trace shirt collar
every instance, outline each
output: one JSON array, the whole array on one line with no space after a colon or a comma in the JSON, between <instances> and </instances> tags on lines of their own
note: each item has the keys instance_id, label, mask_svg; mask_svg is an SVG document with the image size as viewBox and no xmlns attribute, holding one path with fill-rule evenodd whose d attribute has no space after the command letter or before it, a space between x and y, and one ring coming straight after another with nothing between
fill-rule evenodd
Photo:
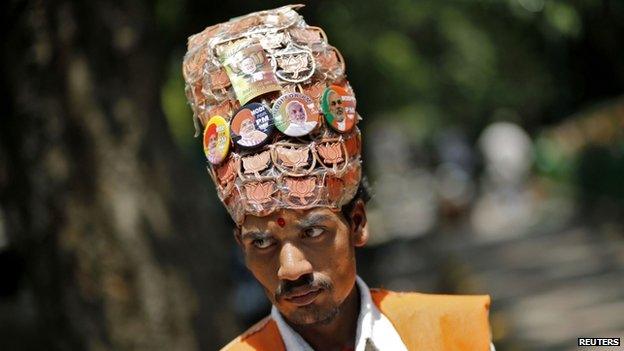
<instances>
[{"instance_id":1,"label":"shirt collar","mask_svg":"<svg viewBox=\"0 0 624 351\"><path fill-rule=\"evenodd\" d=\"M355 351L365 351L367 342L376 345L379 349L383 345L394 345L398 348L389 348L396 350L405 350L405 347L393 326L390 322L379 310L373 302L369 288L363 280L358 276L356 282L360 297L360 311L358 316L355 347ZM287 351L314 351L312 347L296 332L287 324L275 306L272 306L271 315L277 325L285 345Z\"/></svg>"}]
</instances>

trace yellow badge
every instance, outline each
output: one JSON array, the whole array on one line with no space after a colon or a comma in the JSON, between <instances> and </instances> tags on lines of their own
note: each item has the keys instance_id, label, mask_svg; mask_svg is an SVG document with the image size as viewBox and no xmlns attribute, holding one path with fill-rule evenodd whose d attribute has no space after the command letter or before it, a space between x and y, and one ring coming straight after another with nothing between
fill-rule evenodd
<instances>
[{"instance_id":1,"label":"yellow badge","mask_svg":"<svg viewBox=\"0 0 624 351\"><path fill-rule=\"evenodd\" d=\"M209 162L214 165L220 164L227 156L230 146L230 134L228 122L222 117L217 115L210 118L204 130L203 139L203 146L205 154Z\"/></svg>"}]
</instances>

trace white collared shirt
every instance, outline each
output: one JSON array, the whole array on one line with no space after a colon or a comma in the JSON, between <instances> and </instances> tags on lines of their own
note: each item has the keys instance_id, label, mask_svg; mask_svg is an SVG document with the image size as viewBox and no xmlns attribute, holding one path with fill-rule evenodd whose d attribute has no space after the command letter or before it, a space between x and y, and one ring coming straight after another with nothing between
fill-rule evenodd
<instances>
[{"instance_id":1,"label":"white collared shirt","mask_svg":"<svg viewBox=\"0 0 624 351\"><path fill-rule=\"evenodd\" d=\"M361 278L356 277L356 282L360 295L360 312L358 318L355 345L355 351L365 351L367 341L379 350L408 351L396 330L389 320L382 314L372 300L369 288ZM271 317L276 323L285 345L287 351L315 351L312 347L296 332L287 324L275 306L273 306L271 312Z\"/></svg>"}]
</instances>

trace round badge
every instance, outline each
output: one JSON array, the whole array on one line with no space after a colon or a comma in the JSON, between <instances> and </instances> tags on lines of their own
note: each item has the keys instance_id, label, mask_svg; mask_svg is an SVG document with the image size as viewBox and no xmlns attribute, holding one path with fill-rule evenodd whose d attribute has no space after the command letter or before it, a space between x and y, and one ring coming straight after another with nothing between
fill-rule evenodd
<instances>
[{"instance_id":1,"label":"round badge","mask_svg":"<svg viewBox=\"0 0 624 351\"><path fill-rule=\"evenodd\" d=\"M318 124L318 112L313 100L304 94L298 93L288 93L279 97L275 102L273 106L273 115L277 129L288 136L297 137L303 136L311 132Z\"/></svg>"},{"instance_id":2,"label":"round badge","mask_svg":"<svg viewBox=\"0 0 624 351\"><path fill-rule=\"evenodd\" d=\"M355 124L357 118L356 111L356 98L346 89L337 85L333 85L327 88L326 88L321 98L321 105L323 113L329 125L335 130L342 133L350 131Z\"/></svg>"},{"instance_id":3,"label":"round badge","mask_svg":"<svg viewBox=\"0 0 624 351\"><path fill-rule=\"evenodd\" d=\"M211 164L216 165L222 162L228 154L230 143L230 139L229 126L226 120L222 117L217 115L210 118L204 130L203 141L204 152L208 160Z\"/></svg>"},{"instance_id":4,"label":"round badge","mask_svg":"<svg viewBox=\"0 0 624 351\"><path fill-rule=\"evenodd\" d=\"M238 145L242 147L251 148L261 145L267 141L274 129L273 125L274 123L272 115L268 108L264 105L260 103L251 103L244 106L235 114L230 123L230 128L232 140Z\"/></svg>"}]
</instances>

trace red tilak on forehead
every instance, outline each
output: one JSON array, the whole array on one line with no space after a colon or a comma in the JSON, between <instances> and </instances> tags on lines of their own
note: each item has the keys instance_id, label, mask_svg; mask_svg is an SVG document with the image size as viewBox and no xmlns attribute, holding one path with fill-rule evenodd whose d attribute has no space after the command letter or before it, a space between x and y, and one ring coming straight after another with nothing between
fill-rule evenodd
<instances>
[{"instance_id":1,"label":"red tilak on forehead","mask_svg":"<svg viewBox=\"0 0 624 351\"><path fill-rule=\"evenodd\" d=\"M280 227L284 227L286 223L285 219L280 217L277 219L277 223Z\"/></svg>"}]
</instances>

